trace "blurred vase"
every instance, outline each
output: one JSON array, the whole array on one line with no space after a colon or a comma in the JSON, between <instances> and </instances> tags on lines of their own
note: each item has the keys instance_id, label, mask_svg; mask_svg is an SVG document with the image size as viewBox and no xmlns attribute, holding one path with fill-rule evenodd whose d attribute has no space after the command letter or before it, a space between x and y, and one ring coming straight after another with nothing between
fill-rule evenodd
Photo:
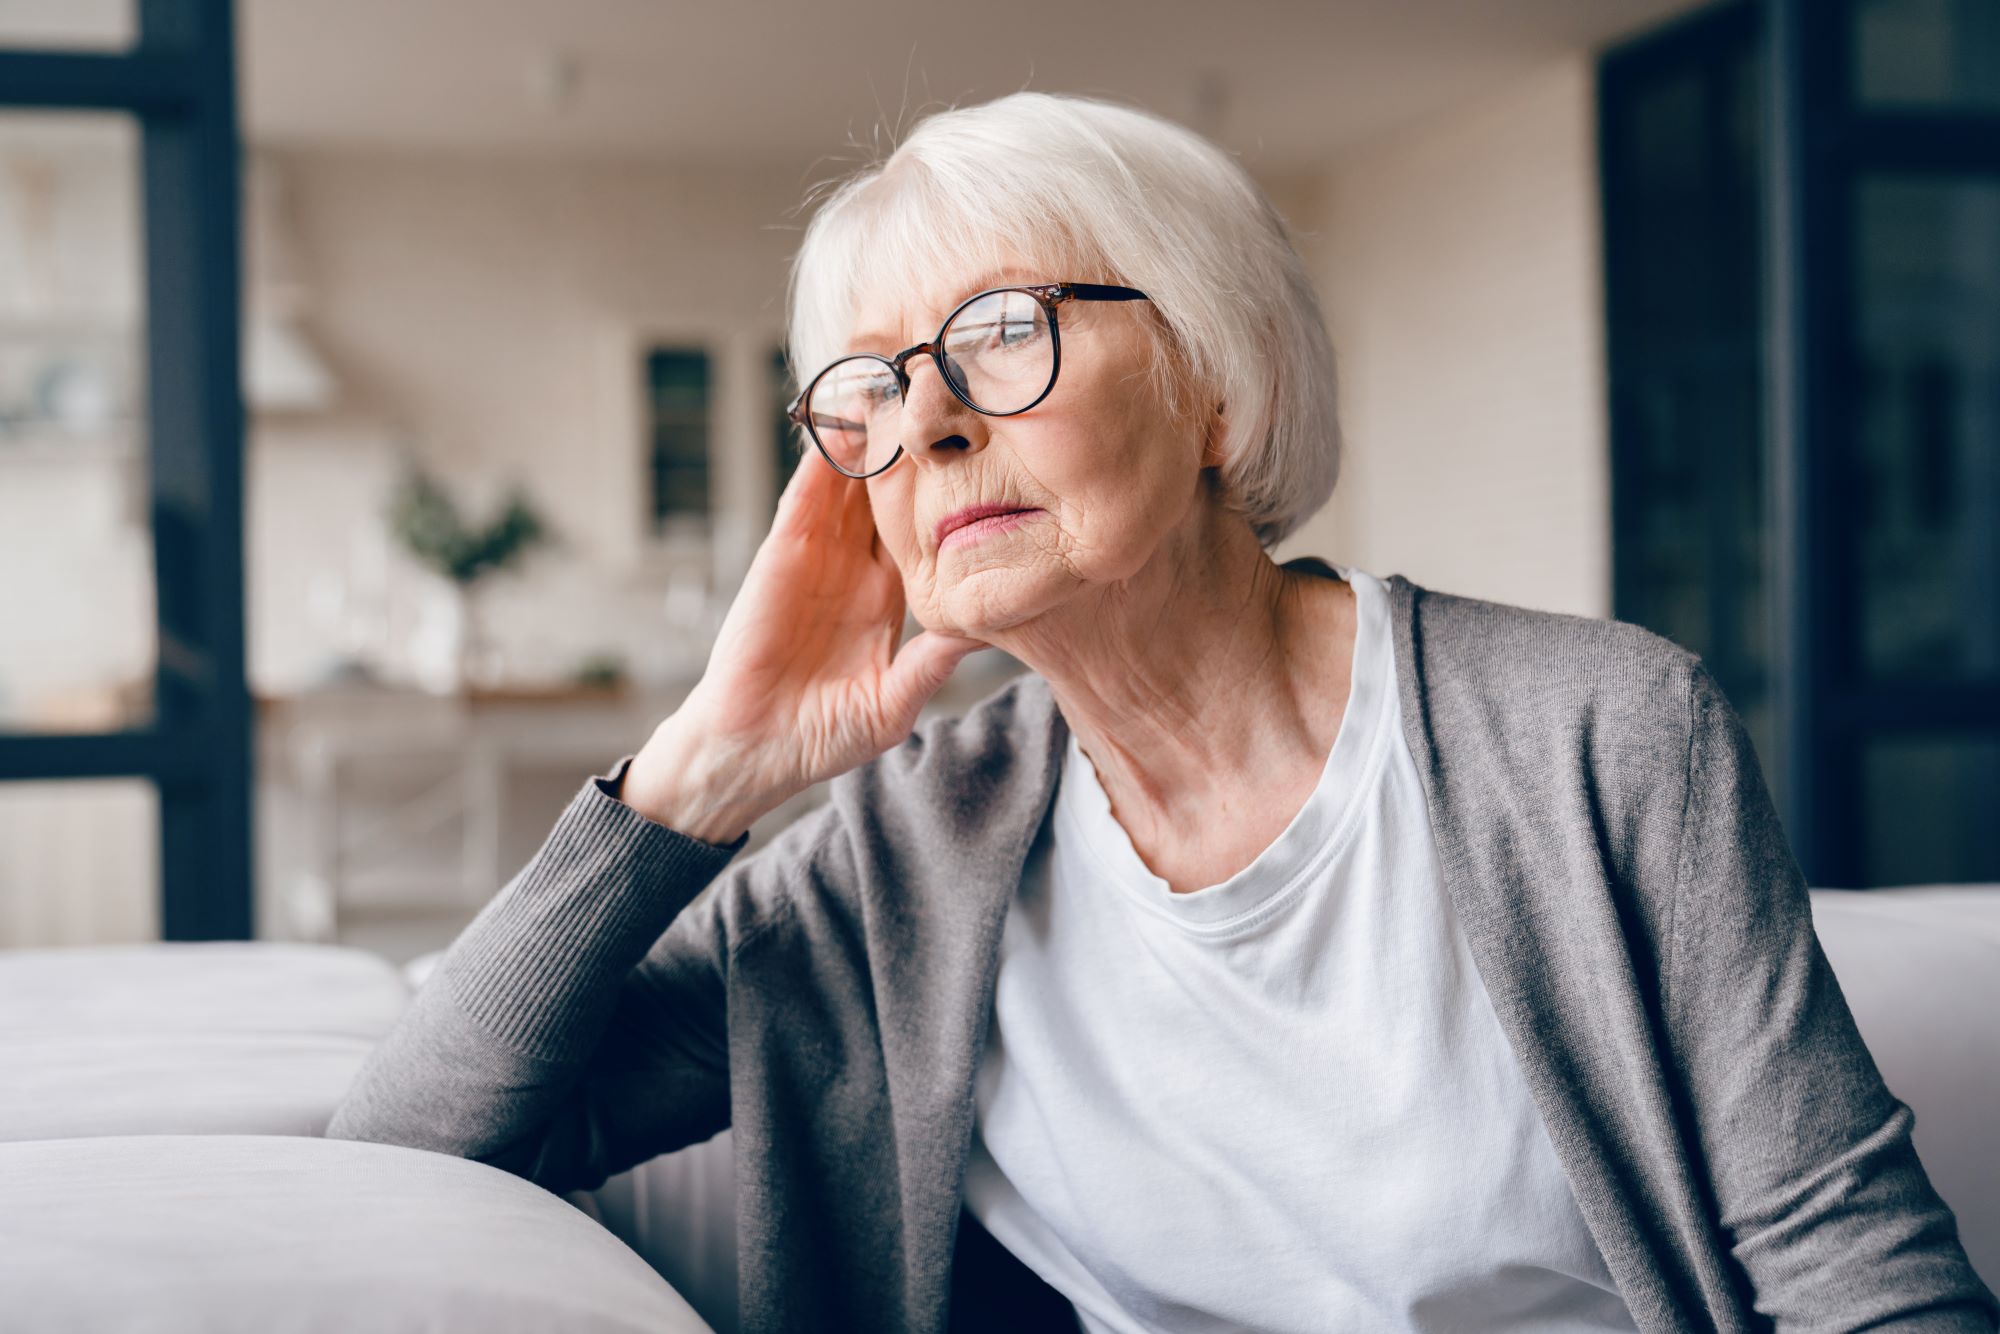
<instances>
[{"instance_id":1,"label":"blurred vase","mask_svg":"<svg viewBox=\"0 0 2000 1334\"><path fill-rule=\"evenodd\" d=\"M445 695L461 693L466 685L466 663L470 610L465 588L442 578L427 581L409 648L409 668L417 684L430 693Z\"/></svg>"},{"instance_id":2,"label":"blurred vase","mask_svg":"<svg viewBox=\"0 0 2000 1334\"><path fill-rule=\"evenodd\" d=\"M460 585L461 616L457 673L460 689L497 687L501 684L504 673L497 642L492 633L485 599L480 594L480 583Z\"/></svg>"},{"instance_id":3,"label":"blurred vase","mask_svg":"<svg viewBox=\"0 0 2000 1334\"><path fill-rule=\"evenodd\" d=\"M487 623L487 616L478 583L460 584L441 578L433 581L422 602L410 653L411 674L423 689L440 695L462 694L471 689L498 686L504 673L498 650Z\"/></svg>"}]
</instances>

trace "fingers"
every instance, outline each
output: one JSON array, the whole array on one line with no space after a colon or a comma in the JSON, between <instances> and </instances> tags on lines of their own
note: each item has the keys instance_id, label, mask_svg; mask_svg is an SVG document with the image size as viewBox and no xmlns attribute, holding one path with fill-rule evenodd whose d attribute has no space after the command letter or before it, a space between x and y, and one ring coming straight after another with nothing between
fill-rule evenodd
<instances>
[{"instance_id":1,"label":"fingers","mask_svg":"<svg viewBox=\"0 0 2000 1334\"><path fill-rule=\"evenodd\" d=\"M914 724L917 714L945 683L963 658L986 645L980 641L928 630L913 637L897 653L882 683L882 696L887 711L905 735Z\"/></svg>"},{"instance_id":2,"label":"fingers","mask_svg":"<svg viewBox=\"0 0 2000 1334\"><path fill-rule=\"evenodd\" d=\"M793 536L807 541L866 542L873 538L873 517L869 508L866 482L839 474L816 449L809 449L799 462L782 491L774 527L783 527Z\"/></svg>"},{"instance_id":3,"label":"fingers","mask_svg":"<svg viewBox=\"0 0 2000 1334\"><path fill-rule=\"evenodd\" d=\"M808 523L808 516L832 495L834 483L847 483L826 461L816 448L808 446L789 476L780 494L774 525L795 528Z\"/></svg>"},{"instance_id":4,"label":"fingers","mask_svg":"<svg viewBox=\"0 0 2000 1334\"><path fill-rule=\"evenodd\" d=\"M867 509L867 484L863 481L836 474L837 488L829 500L826 521L829 536L844 544L865 543L872 529L872 520Z\"/></svg>"}]
</instances>

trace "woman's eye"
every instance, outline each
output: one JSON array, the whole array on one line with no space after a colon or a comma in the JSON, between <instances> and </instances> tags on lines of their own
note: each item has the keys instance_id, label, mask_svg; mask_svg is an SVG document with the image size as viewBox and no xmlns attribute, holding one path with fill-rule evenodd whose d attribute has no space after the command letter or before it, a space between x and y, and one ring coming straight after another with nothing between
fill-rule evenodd
<instances>
[{"instance_id":1,"label":"woman's eye","mask_svg":"<svg viewBox=\"0 0 2000 1334\"><path fill-rule=\"evenodd\" d=\"M978 345L1009 348L1018 347L1033 341L1039 332L1039 323L1031 319L1011 320L1002 319L980 326L976 331Z\"/></svg>"}]
</instances>

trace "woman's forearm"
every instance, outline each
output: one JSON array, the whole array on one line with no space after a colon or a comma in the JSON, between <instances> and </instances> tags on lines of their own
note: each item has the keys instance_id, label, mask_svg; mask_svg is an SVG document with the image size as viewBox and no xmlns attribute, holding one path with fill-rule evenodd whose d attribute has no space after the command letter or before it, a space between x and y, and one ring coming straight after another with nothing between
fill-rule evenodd
<instances>
[{"instance_id":1,"label":"woman's forearm","mask_svg":"<svg viewBox=\"0 0 2000 1334\"><path fill-rule=\"evenodd\" d=\"M599 1164L573 1159L556 1166L545 1142L552 1133L583 1147L604 1137L557 1125L563 1115L587 1115L597 1100L573 1097L587 1068L627 1068L625 1055L600 1048L633 1035L605 1032L624 979L676 917L729 861L735 849L714 846L652 822L590 780L568 806L537 853L460 934L392 1031L368 1056L326 1131L329 1137L396 1143L495 1163L526 1175L536 1168L567 1179L589 1176ZM616 1145L598 1144L589 1155L616 1154ZM672 1072L652 1072L655 1083L672 1083Z\"/></svg>"}]
</instances>

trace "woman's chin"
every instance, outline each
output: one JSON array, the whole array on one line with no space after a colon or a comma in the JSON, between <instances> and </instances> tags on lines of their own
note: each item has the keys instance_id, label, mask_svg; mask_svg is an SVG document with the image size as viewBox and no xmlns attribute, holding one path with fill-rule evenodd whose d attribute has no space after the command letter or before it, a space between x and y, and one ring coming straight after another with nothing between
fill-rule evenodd
<instances>
[{"instance_id":1,"label":"woman's chin","mask_svg":"<svg viewBox=\"0 0 2000 1334\"><path fill-rule=\"evenodd\" d=\"M960 573L941 571L938 604L943 611L938 629L982 640L1020 625L1045 612L1056 602L1059 590L1045 571L1002 565L993 565Z\"/></svg>"}]
</instances>

